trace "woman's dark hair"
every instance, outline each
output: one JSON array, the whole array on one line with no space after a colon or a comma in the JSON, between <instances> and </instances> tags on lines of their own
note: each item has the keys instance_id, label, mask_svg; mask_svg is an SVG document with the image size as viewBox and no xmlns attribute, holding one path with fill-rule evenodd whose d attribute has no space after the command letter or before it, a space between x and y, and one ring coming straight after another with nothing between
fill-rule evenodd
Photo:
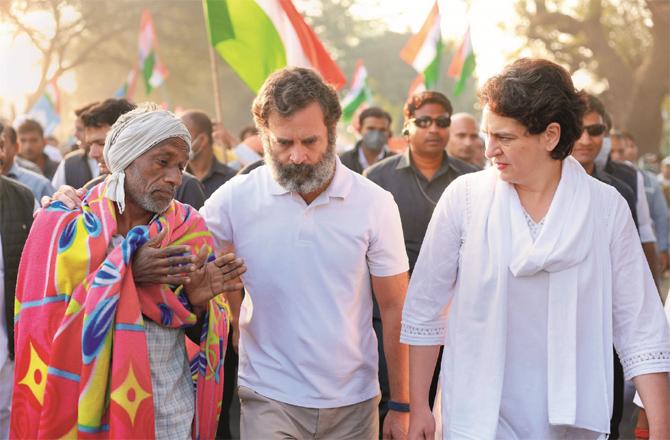
<instances>
[{"instance_id":1,"label":"woman's dark hair","mask_svg":"<svg viewBox=\"0 0 670 440\"><path fill-rule=\"evenodd\" d=\"M498 115L515 119L527 128L528 134L541 134L550 123L559 123L561 130L559 142L550 154L554 160L562 160L569 156L576 140L582 135L582 120L586 107L583 93L575 89L569 73L562 67L548 60L522 58L505 67L501 73L487 80L478 93L481 106L488 105L490 110Z\"/></svg>"}]
</instances>

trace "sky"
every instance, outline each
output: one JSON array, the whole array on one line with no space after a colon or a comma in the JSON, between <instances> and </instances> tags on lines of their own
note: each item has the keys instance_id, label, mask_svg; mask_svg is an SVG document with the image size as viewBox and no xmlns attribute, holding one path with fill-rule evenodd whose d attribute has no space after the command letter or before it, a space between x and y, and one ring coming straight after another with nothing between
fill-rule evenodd
<instances>
[{"instance_id":1,"label":"sky","mask_svg":"<svg viewBox=\"0 0 670 440\"><path fill-rule=\"evenodd\" d=\"M21 34L14 36L13 30L8 24L0 22L0 96L5 106L15 106L17 113L23 109L25 97L35 90L38 85L40 77L40 64L41 54L31 43L27 35ZM48 19L48 14L32 13L27 22L31 25L39 26L48 38L49 32L53 33L53 26ZM68 72L59 78L58 85L60 90L69 93L75 91L76 85L74 72ZM0 106L0 111L5 110Z\"/></svg>"},{"instance_id":2,"label":"sky","mask_svg":"<svg viewBox=\"0 0 670 440\"><path fill-rule=\"evenodd\" d=\"M477 74L480 83L497 72L507 63L506 55L520 45L520 40L499 28L499 22L510 22L514 19L513 0L472 0L467 3L463 0L438 0L442 21L443 39L459 43L469 23L471 27L472 42L477 59ZM26 35L13 38L11 30L6 24L0 23L0 94L5 106L14 105L18 111L22 110L24 99L37 85L39 78L39 54L31 45ZM415 32L419 30L433 5L434 0L390 0L357 0L351 9L352 14L361 19L380 19L386 23L391 30L401 32L409 30ZM67 93L76 90L74 73L60 78L58 84L61 90ZM34 23L39 24L41 29L48 31L48 22L43 15L35 14L30 18ZM309 0L293 0L296 6L301 12L309 8Z\"/></svg>"}]
</instances>

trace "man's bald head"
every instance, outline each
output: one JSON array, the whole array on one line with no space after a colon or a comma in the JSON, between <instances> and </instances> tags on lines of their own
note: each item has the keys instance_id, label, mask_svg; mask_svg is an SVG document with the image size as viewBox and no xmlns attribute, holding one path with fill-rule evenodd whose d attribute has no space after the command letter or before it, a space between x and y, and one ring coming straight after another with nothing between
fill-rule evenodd
<instances>
[{"instance_id":1,"label":"man's bald head","mask_svg":"<svg viewBox=\"0 0 670 440\"><path fill-rule=\"evenodd\" d=\"M475 150L478 146L478 139L479 129L476 119L470 114L461 112L451 116L450 136L447 146L447 151L449 155L470 163L475 159Z\"/></svg>"}]
</instances>

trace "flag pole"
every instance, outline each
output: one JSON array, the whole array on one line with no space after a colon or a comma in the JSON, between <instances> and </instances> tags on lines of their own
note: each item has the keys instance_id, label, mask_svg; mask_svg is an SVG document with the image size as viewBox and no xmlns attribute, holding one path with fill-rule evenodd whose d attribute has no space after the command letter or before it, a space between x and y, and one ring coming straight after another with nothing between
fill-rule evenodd
<instances>
[{"instance_id":1,"label":"flag pole","mask_svg":"<svg viewBox=\"0 0 670 440\"><path fill-rule=\"evenodd\" d=\"M220 92L218 80L218 68L216 54L209 38L209 28L205 0L202 1L203 18L205 23L205 27L207 35L207 43L209 51L210 64L210 68L212 76L212 80L214 96L215 112L217 122L223 127ZM228 163L228 157L225 144L222 146L224 163Z\"/></svg>"},{"instance_id":2,"label":"flag pole","mask_svg":"<svg viewBox=\"0 0 670 440\"><path fill-rule=\"evenodd\" d=\"M205 27L208 37L207 45L209 50L210 66L212 77L215 105L216 118L219 123L222 123L222 115L220 101L220 91L218 81L218 69L215 51L209 39L207 12L206 9L205 0L202 1L203 18L205 23Z\"/></svg>"}]
</instances>

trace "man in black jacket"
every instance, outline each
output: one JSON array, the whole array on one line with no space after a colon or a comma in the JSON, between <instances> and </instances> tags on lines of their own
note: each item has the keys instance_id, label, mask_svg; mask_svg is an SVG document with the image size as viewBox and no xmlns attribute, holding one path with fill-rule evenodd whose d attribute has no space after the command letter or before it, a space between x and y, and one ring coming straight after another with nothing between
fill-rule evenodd
<instances>
[{"instance_id":1,"label":"man in black jacket","mask_svg":"<svg viewBox=\"0 0 670 440\"><path fill-rule=\"evenodd\" d=\"M20 257L32 223L32 215L35 203L32 193L29 188L11 179L0 175L0 330L0 438L8 438L11 400L12 394L14 355L14 303L16 282ZM4 139L0 136L0 169L4 160ZM0 133L4 129L0 124Z\"/></svg>"}]
</instances>

